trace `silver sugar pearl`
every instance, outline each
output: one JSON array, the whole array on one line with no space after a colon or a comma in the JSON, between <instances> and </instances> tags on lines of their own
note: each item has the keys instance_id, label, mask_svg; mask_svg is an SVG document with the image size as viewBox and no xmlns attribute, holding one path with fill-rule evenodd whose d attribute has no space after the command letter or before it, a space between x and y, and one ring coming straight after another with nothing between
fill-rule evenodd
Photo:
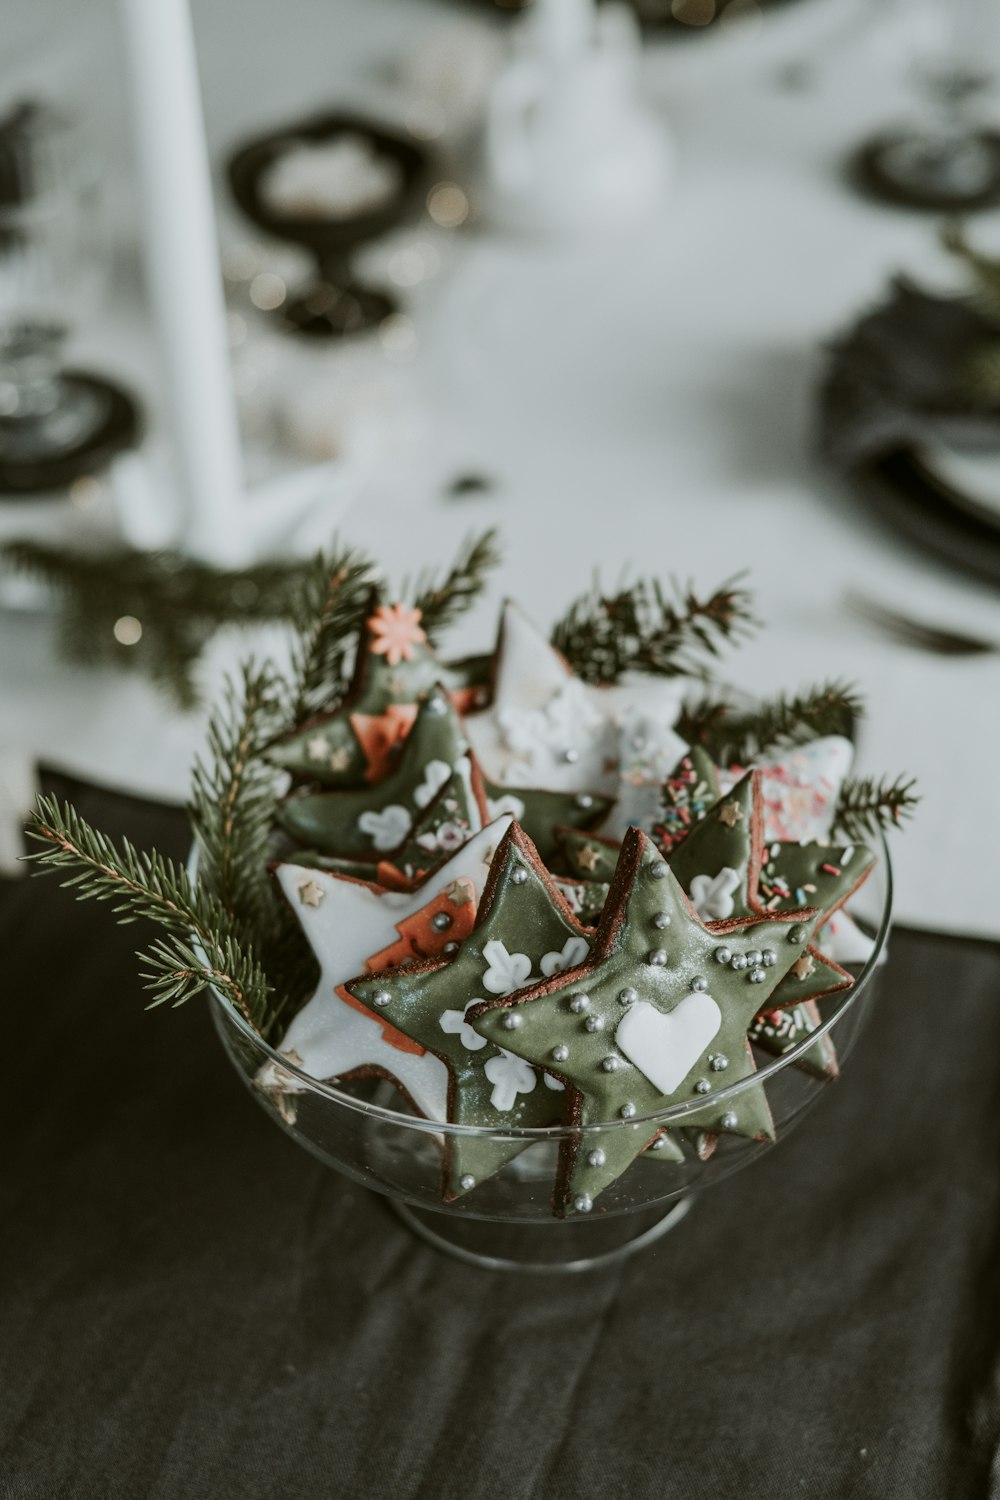
<instances>
[{"instance_id":1,"label":"silver sugar pearl","mask_svg":"<svg viewBox=\"0 0 1000 1500\"><path fill-rule=\"evenodd\" d=\"M505 1029L511 1031L518 1029L523 1025L523 1018L518 1012L510 1012L503 1016L502 1024Z\"/></svg>"},{"instance_id":2,"label":"silver sugar pearl","mask_svg":"<svg viewBox=\"0 0 1000 1500\"><path fill-rule=\"evenodd\" d=\"M390 992L386 990L378 990L373 996L373 1004L379 1008L386 1008L391 1002L392 997Z\"/></svg>"},{"instance_id":3,"label":"silver sugar pearl","mask_svg":"<svg viewBox=\"0 0 1000 1500\"><path fill-rule=\"evenodd\" d=\"M713 1058L710 1065L713 1071L720 1072L725 1070L729 1064L728 1058L723 1054L716 1054Z\"/></svg>"},{"instance_id":4,"label":"silver sugar pearl","mask_svg":"<svg viewBox=\"0 0 1000 1500\"><path fill-rule=\"evenodd\" d=\"M516 885L522 885L527 881L528 873L524 866L518 865L513 868L511 875L512 882Z\"/></svg>"},{"instance_id":5,"label":"silver sugar pearl","mask_svg":"<svg viewBox=\"0 0 1000 1500\"><path fill-rule=\"evenodd\" d=\"M563 753L563 761L569 764L575 764L579 759L579 750L571 747L566 749Z\"/></svg>"},{"instance_id":6,"label":"silver sugar pearl","mask_svg":"<svg viewBox=\"0 0 1000 1500\"><path fill-rule=\"evenodd\" d=\"M650 865L649 870L650 875L653 879L660 880L665 878L668 873L668 866L664 861L659 860Z\"/></svg>"},{"instance_id":7,"label":"silver sugar pearl","mask_svg":"<svg viewBox=\"0 0 1000 1500\"><path fill-rule=\"evenodd\" d=\"M722 965L728 965L732 958L732 952L727 946L721 946L714 950L714 956L717 962Z\"/></svg>"},{"instance_id":8,"label":"silver sugar pearl","mask_svg":"<svg viewBox=\"0 0 1000 1500\"><path fill-rule=\"evenodd\" d=\"M731 968L735 971L741 971L746 968L748 962L746 956L741 953L734 953L730 961Z\"/></svg>"},{"instance_id":9,"label":"silver sugar pearl","mask_svg":"<svg viewBox=\"0 0 1000 1500\"><path fill-rule=\"evenodd\" d=\"M631 987L627 987L619 992L618 999L621 1005L628 1007L636 1003L639 997L637 990Z\"/></svg>"},{"instance_id":10,"label":"silver sugar pearl","mask_svg":"<svg viewBox=\"0 0 1000 1500\"><path fill-rule=\"evenodd\" d=\"M444 714L447 710L447 705L443 699L437 696L427 698L425 705L425 709L427 713L433 716Z\"/></svg>"},{"instance_id":11,"label":"silver sugar pearl","mask_svg":"<svg viewBox=\"0 0 1000 1500\"><path fill-rule=\"evenodd\" d=\"M777 954L775 950L771 948L764 948L761 952L761 961L765 967L773 966L777 961Z\"/></svg>"},{"instance_id":12,"label":"silver sugar pearl","mask_svg":"<svg viewBox=\"0 0 1000 1500\"><path fill-rule=\"evenodd\" d=\"M447 912L443 911L435 914L432 920L432 927L438 931L442 931L446 930L451 926L452 920L451 916Z\"/></svg>"},{"instance_id":13,"label":"silver sugar pearl","mask_svg":"<svg viewBox=\"0 0 1000 1500\"><path fill-rule=\"evenodd\" d=\"M801 926L797 925L791 928L787 935L788 941L793 944L800 944L804 939L805 935L805 931Z\"/></svg>"},{"instance_id":14,"label":"silver sugar pearl","mask_svg":"<svg viewBox=\"0 0 1000 1500\"><path fill-rule=\"evenodd\" d=\"M764 982L766 978L766 972L763 967L758 966L753 968L749 974L749 979L751 983L758 984Z\"/></svg>"},{"instance_id":15,"label":"silver sugar pearl","mask_svg":"<svg viewBox=\"0 0 1000 1500\"><path fill-rule=\"evenodd\" d=\"M588 1213L592 1210L593 1204L591 1197L586 1194L582 1194L573 1199L573 1206L575 1211L581 1213Z\"/></svg>"},{"instance_id":16,"label":"silver sugar pearl","mask_svg":"<svg viewBox=\"0 0 1000 1500\"><path fill-rule=\"evenodd\" d=\"M748 964L755 967L760 964L762 955L760 950L754 949L749 949L746 954Z\"/></svg>"},{"instance_id":17,"label":"silver sugar pearl","mask_svg":"<svg viewBox=\"0 0 1000 1500\"><path fill-rule=\"evenodd\" d=\"M609 1055L602 1060L601 1067L604 1072L609 1073L617 1072L621 1066L621 1060L615 1055Z\"/></svg>"},{"instance_id":18,"label":"silver sugar pearl","mask_svg":"<svg viewBox=\"0 0 1000 1500\"><path fill-rule=\"evenodd\" d=\"M699 1094L704 1094L709 1092L711 1087L709 1082L706 1078L701 1078L696 1083L694 1087L694 1091Z\"/></svg>"},{"instance_id":19,"label":"silver sugar pearl","mask_svg":"<svg viewBox=\"0 0 1000 1500\"><path fill-rule=\"evenodd\" d=\"M595 1014L587 1017L585 1024L585 1028L588 1032L593 1033L603 1031L605 1023L602 1015Z\"/></svg>"},{"instance_id":20,"label":"silver sugar pearl","mask_svg":"<svg viewBox=\"0 0 1000 1500\"><path fill-rule=\"evenodd\" d=\"M660 912L655 915L652 920L652 925L659 930L664 930L670 925L671 919L670 914L664 912Z\"/></svg>"},{"instance_id":21,"label":"silver sugar pearl","mask_svg":"<svg viewBox=\"0 0 1000 1500\"><path fill-rule=\"evenodd\" d=\"M554 1060L561 1062L567 1060L569 1056L569 1048L564 1044L559 1044L552 1049L551 1055Z\"/></svg>"},{"instance_id":22,"label":"silver sugar pearl","mask_svg":"<svg viewBox=\"0 0 1000 1500\"><path fill-rule=\"evenodd\" d=\"M575 801L576 806L585 810L593 807L593 797L587 793L581 793L576 796Z\"/></svg>"},{"instance_id":23,"label":"silver sugar pearl","mask_svg":"<svg viewBox=\"0 0 1000 1500\"><path fill-rule=\"evenodd\" d=\"M667 955L666 950L659 948L650 951L647 957L647 963L652 966L657 967L662 967L667 965Z\"/></svg>"},{"instance_id":24,"label":"silver sugar pearl","mask_svg":"<svg viewBox=\"0 0 1000 1500\"><path fill-rule=\"evenodd\" d=\"M721 1127L726 1130L733 1130L737 1127L738 1119L734 1112L728 1110L721 1118L719 1122Z\"/></svg>"},{"instance_id":25,"label":"silver sugar pearl","mask_svg":"<svg viewBox=\"0 0 1000 1500\"><path fill-rule=\"evenodd\" d=\"M625 1103L620 1110L620 1116L625 1119L631 1119L636 1113L636 1106L632 1103Z\"/></svg>"},{"instance_id":26,"label":"silver sugar pearl","mask_svg":"<svg viewBox=\"0 0 1000 1500\"><path fill-rule=\"evenodd\" d=\"M451 941L444 945L444 954L452 954L458 951L459 945L456 941Z\"/></svg>"},{"instance_id":27,"label":"silver sugar pearl","mask_svg":"<svg viewBox=\"0 0 1000 1500\"><path fill-rule=\"evenodd\" d=\"M476 1186L476 1179L474 1175L466 1173L460 1179L460 1186L465 1191L469 1191Z\"/></svg>"},{"instance_id":28,"label":"silver sugar pearl","mask_svg":"<svg viewBox=\"0 0 1000 1500\"><path fill-rule=\"evenodd\" d=\"M599 1168L605 1165L606 1161L606 1154L603 1149L598 1148L589 1152L587 1158L588 1165L594 1168Z\"/></svg>"},{"instance_id":29,"label":"silver sugar pearl","mask_svg":"<svg viewBox=\"0 0 1000 1500\"><path fill-rule=\"evenodd\" d=\"M703 975L695 975L690 982L690 987L693 992L702 993L708 990L708 981Z\"/></svg>"},{"instance_id":30,"label":"silver sugar pearl","mask_svg":"<svg viewBox=\"0 0 1000 1500\"><path fill-rule=\"evenodd\" d=\"M651 1151L660 1151L666 1146L667 1140L665 1133L659 1133L650 1144L648 1149Z\"/></svg>"},{"instance_id":31,"label":"silver sugar pearl","mask_svg":"<svg viewBox=\"0 0 1000 1500\"><path fill-rule=\"evenodd\" d=\"M579 993L570 998L569 1007L572 1012L579 1015L589 1009L590 1003L590 998L585 994Z\"/></svg>"}]
</instances>

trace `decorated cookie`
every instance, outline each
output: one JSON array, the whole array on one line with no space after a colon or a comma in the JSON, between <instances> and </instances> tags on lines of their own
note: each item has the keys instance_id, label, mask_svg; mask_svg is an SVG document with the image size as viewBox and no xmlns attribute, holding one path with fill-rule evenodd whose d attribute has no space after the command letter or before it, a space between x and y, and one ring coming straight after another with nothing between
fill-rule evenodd
<instances>
[{"instance_id":1,"label":"decorated cookie","mask_svg":"<svg viewBox=\"0 0 1000 1500\"><path fill-rule=\"evenodd\" d=\"M589 958L575 968L511 997L484 1001L470 1010L468 1019L479 1034L549 1072L568 1085L564 1122L576 1125L618 1121L591 1150L584 1136L572 1136L564 1144L556 1206L568 1213L588 1213L598 1195L624 1171L660 1130L642 1118L679 1103L692 1104L718 1087L752 1077L755 1067L746 1032L762 1004L805 947L815 911L703 923L649 837L631 829L623 844L618 870ZM692 1110L686 1126L772 1139L773 1127L763 1090L751 1084L733 1100Z\"/></svg>"},{"instance_id":2,"label":"decorated cookie","mask_svg":"<svg viewBox=\"0 0 1000 1500\"><path fill-rule=\"evenodd\" d=\"M619 791L622 732L628 723L656 723L678 748L681 744L669 727L677 715L681 697L680 680L652 677L629 678L611 687L591 687L574 675L563 658L516 606L509 602L504 607L495 660L492 701L486 710L469 715L468 736L488 778L509 788L542 787L565 792L583 791L615 797ZM655 747L651 737L644 751L651 755Z\"/></svg>"},{"instance_id":3,"label":"decorated cookie","mask_svg":"<svg viewBox=\"0 0 1000 1500\"><path fill-rule=\"evenodd\" d=\"M854 751L851 741L842 736L828 736L760 757L755 764L764 776L764 832L766 840L822 840L830 835L841 786L852 766ZM720 776L720 791L727 791L743 774L743 769L735 767Z\"/></svg>"},{"instance_id":4,"label":"decorated cookie","mask_svg":"<svg viewBox=\"0 0 1000 1500\"><path fill-rule=\"evenodd\" d=\"M447 1071L441 1060L350 999L341 986L361 973L433 956L471 929L495 851L511 823L505 817L479 832L450 859L438 865L418 889L409 893L385 891L373 885L292 864L280 865L275 874L320 964L321 976L314 996L293 1019L277 1049L319 1081L341 1081L358 1075L379 1074L392 1080L420 1112L432 1118L443 1119L447 1098ZM259 1074L260 1087L286 1092L294 1088L290 1076L270 1065Z\"/></svg>"},{"instance_id":5,"label":"decorated cookie","mask_svg":"<svg viewBox=\"0 0 1000 1500\"><path fill-rule=\"evenodd\" d=\"M410 889L441 859L452 854L487 822L486 801L478 771L470 754L459 759L450 778L427 806L416 814L409 834L396 849L366 859L325 856L313 850L288 856L290 862L309 865L376 882L391 889Z\"/></svg>"},{"instance_id":6,"label":"decorated cookie","mask_svg":"<svg viewBox=\"0 0 1000 1500\"><path fill-rule=\"evenodd\" d=\"M571 875L579 880L610 882L613 878L620 850L620 841L575 829L561 828L555 831L559 842L562 867Z\"/></svg>"},{"instance_id":7,"label":"decorated cookie","mask_svg":"<svg viewBox=\"0 0 1000 1500\"><path fill-rule=\"evenodd\" d=\"M342 856L371 855L380 856L396 849L408 839L418 814L431 803L451 777L468 749L462 726L444 688L437 684L427 693L394 770L375 786L318 793L295 793L279 807L279 822L293 837L306 846Z\"/></svg>"},{"instance_id":8,"label":"decorated cookie","mask_svg":"<svg viewBox=\"0 0 1000 1500\"><path fill-rule=\"evenodd\" d=\"M401 604L379 603L374 597L360 638L350 690L343 703L280 738L269 750L268 759L300 776L331 786L353 786L381 781L391 771L403 743L415 721L420 700L439 682L444 683L460 712L485 699L484 658L473 658L450 667L438 661L420 624L420 612Z\"/></svg>"},{"instance_id":9,"label":"decorated cookie","mask_svg":"<svg viewBox=\"0 0 1000 1500\"><path fill-rule=\"evenodd\" d=\"M651 830L654 840L665 855L669 855L681 842L717 800L720 793L719 770L705 749L695 746L690 748L672 769L662 783L659 806Z\"/></svg>"},{"instance_id":10,"label":"decorated cookie","mask_svg":"<svg viewBox=\"0 0 1000 1500\"><path fill-rule=\"evenodd\" d=\"M348 993L442 1061L448 1073L447 1111L436 1118L498 1131L506 1126L535 1127L557 1124L562 1115L562 1083L547 1077L498 1042L489 1041L469 1026L465 1014L489 995L510 995L540 978L555 975L578 964L588 953L590 935L573 917L526 836L515 824L511 826L495 855L475 926L448 961L419 965L348 984ZM470 1191L525 1148L526 1141L459 1135L445 1138L445 1195L450 1199Z\"/></svg>"},{"instance_id":11,"label":"decorated cookie","mask_svg":"<svg viewBox=\"0 0 1000 1500\"><path fill-rule=\"evenodd\" d=\"M814 1002L809 1001L778 1011L765 1011L755 1018L748 1034L753 1045L774 1056L780 1057L799 1045L817 1030L821 1023L820 1013ZM838 1077L839 1072L834 1045L829 1035L824 1035L799 1055L794 1065L821 1080Z\"/></svg>"},{"instance_id":12,"label":"decorated cookie","mask_svg":"<svg viewBox=\"0 0 1000 1500\"><path fill-rule=\"evenodd\" d=\"M505 813L514 817L534 843L540 856L548 866L557 855L559 848L558 830L564 827L591 829L604 820L613 805L610 798L588 792L561 792L529 787L505 788L485 778L488 812L492 818Z\"/></svg>"}]
</instances>

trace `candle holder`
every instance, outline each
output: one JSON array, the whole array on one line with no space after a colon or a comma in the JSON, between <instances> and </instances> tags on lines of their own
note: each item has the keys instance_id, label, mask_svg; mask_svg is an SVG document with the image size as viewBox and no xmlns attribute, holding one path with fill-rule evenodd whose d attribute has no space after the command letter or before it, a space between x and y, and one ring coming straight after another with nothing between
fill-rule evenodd
<instances>
[{"instance_id":1,"label":"candle holder","mask_svg":"<svg viewBox=\"0 0 1000 1500\"><path fill-rule=\"evenodd\" d=\"M426 173L426 154L412 142L348 112L332 112L295 124L244 145L231 159L227 173L236 202L251 221L271 236L303 246L316 258L317 279L289 299L282 311L294 330L315 338L345 337L371 329L397 309L392 295L363 284L351 271L351 258L361 245L384 234L420 209ZM310 151L317 160L318 173L322 172L321 152L356 150L355 179L365 164L365 152L372 171L384 173L383 190L365 200L364 182L342 183L341 207L332 196L324 204L322 181L301 182L298 205L287 192L278 198L274 189L275 171L298 156L307 168Z\"/></svg>"}]
</instances>

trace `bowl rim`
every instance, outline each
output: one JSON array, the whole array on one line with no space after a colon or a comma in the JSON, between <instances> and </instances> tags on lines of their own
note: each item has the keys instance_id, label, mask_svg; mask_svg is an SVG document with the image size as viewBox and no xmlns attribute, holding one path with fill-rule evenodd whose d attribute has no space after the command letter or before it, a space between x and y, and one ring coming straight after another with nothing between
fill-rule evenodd
<instances>
[{"instance_id":1,"label":"bowl rim","mask_svg":"<svg viewBox=\"0 0 1000 1500\"><path fill-rule=\"evenodd\" d=\"M270 1063L303 1086L293 1091L316 1094L361 1115L379 1118L387 1123L432 1134L537 1141L551 1141L643 1125L666 1128L674 1124L682 1128L686 1117L698 1114L778 1075L828 1034L866 992L882 960L891 924L893 897L892 865L885 833L878 830L879 864L884 872L885 893L872 952L851 987L840 992L843 998L834 1013L785 1053L733 1083L651 1113L586 1124L560 1124L549 1126L483 1126L436 1120L357 1098L332 1084L317 1080L268 1043L213 986L209 991L217 1030L223 1023L239 1031L262 1057L262 1066ZM199 861L196 844L187 863L190 875L196 876Z\"/></svg>"}]
</instances>

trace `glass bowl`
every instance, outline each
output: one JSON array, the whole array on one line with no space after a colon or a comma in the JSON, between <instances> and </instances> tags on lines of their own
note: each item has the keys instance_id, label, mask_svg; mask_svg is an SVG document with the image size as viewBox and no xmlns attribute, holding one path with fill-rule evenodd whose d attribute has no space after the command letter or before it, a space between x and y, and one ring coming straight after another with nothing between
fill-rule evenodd
<instances>
[{"instance_id":1,"label":"glass bowl","mask_svg":"<svg viewBox=\"0 0 1000 1500\"><path fill-rule=\"evenodd\" d=\"M362 1079L336 1086L315 1080L270 1046L214 991L209 1002L214 1025L227 1055L248 1089L280 1128L327 1165L386 1198L415 1233L458 1258L493 1269L574 1272L612 1262L656 1240L686 1216L695 1195L773 1149L837 1081L802 1070L803 1056L825 1036L834 1042L839 1066L844 1066L869 1014L882 972L891 910L891 866L883 839L878 863L851 905L851 914L875 944L853 987L817 1002L822 1024L780 1058L756 1054L759 1069L747 1078L641 1119L651 1137L658 1127L670 1128L683 1146L684 1161L662 1160L649 1148L597 1199L588 1218L557 1218L552 1203L560 1141L575 1135L592 1151L613 1131L634 1128L636 1120L594 1125L496 1130L431 1121L407 1111L394 1087L383 1078ZM707 1158L696 1149L695 1132L684 1134L687 1117L717 1103L724 1113L745 1089L763 1084L774 1120L776 1144L722 1133ZM444 1142L450 1134L521 1144L525 1147L500 1170L453 1202L442 1202L441 1175Z\"/></svg>"}]
</instances>

